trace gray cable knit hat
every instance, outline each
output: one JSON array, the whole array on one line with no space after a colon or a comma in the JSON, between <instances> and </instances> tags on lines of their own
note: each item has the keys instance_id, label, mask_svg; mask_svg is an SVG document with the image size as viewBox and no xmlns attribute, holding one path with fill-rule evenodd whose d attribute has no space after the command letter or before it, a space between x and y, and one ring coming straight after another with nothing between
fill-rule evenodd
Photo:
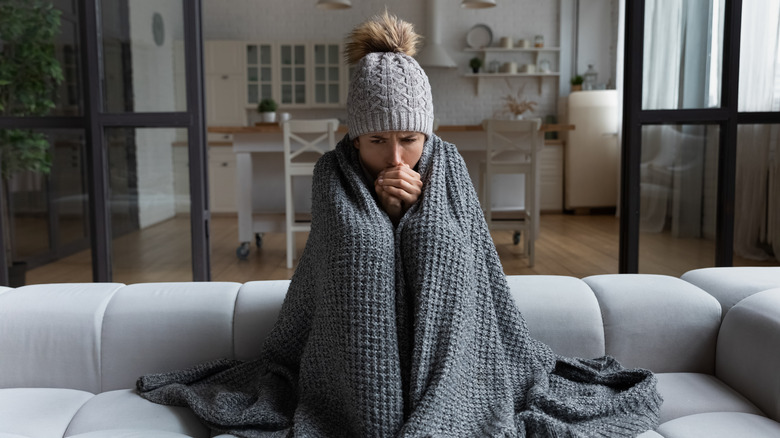
<instances>
[{"instance_id":1,"label":"gray cable knit hat","mask_svg":"<svg viewBox=\"0 0 780 438\"><path fill-rule=\"evenodd\" d=\"M348 127L350 139L372 132L403 131L421 132L428 137L432 136L434 116L431 90L427 75L413 57L419 37L413 30L411 25L385 12L357 27L351 34L345 53L350 64L356 63L348 91L347 104Z\"/></svg>"}]
</instances>

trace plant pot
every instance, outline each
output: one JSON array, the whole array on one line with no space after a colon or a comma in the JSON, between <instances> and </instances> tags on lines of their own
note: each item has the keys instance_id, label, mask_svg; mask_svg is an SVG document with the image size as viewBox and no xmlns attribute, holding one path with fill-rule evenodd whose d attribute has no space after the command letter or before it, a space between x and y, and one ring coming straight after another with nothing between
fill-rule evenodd
<instances>
[{"instance_id":1,"label":"plant pot","mask_svg":"<svg viewBox=\"0 0 780 438\"><path fill-rule=\"evenodd\" d=\"M276 122L276 113L274 112L262 112L261 115L262 121L266 123L272 123Z\"/></svg>"},{"instance_id":2,"label":"plant pot","mask_svg":"<svg viewBox=\"0 0 780 438\"><path fill-rule=\"evenodd\" d=\"M24 286L26 283L26 278L27 262L13 262L11 266L8 267L9 286L14 288Z\"/></svg>"},{"instance_id":3,"label":"plant pot","mask_svg":"<svg viewBox=\"0 0 780 438\"><path fill-rule=\"evenodd\" d=\"M472 68L472 72L475 74L479 73L479 68Z\"/></svg>"},{"instance_id":4,"label":"plant pot","mask_svg":"<svg viewBox=\"0 0 780 438\"><path fill-rule=\"evenodd\" d=\"M576 85L572 85L571 87L571 91L573 92L576 91L582 91L582 85L580 84Z\"/></svg>"}]
</instances>

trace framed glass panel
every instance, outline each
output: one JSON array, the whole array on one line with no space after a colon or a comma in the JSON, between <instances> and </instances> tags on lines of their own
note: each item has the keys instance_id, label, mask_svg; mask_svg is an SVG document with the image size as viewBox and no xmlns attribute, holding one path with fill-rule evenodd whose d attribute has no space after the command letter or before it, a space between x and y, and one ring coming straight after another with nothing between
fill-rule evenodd
<instances>
[{"instance_id":1,"label":"framed glass panel","mask_svg":"<svg viewBox=\"0 0 780 438\"><path fill-rule=\"evenodd\" d=\"M338 104L340 100L339 94L341 65L339 59L339 44L319 44L315 46L315 50L320 50L327 53L327 60L319 58L315 59L315 103L320 104Z\"/></svg>"},{"instance_id":2,"label":"framed glass panel","mask_svg":"<svg viewBox=\"0 0 780 438\"><path fill-rule=\"evenodd\" d=\"M259 103L258 94L258 85L256 84L249 84L248 87L248 100L246 100L250 103L255 104Z\"/></svg>"},{"instance_id":3,"label":"framed glass panel","mask_svg":"<svg viewBox=\"0 0 780 438\"><path fill-rule=\"evenodd\" d=\"M334 44L332 44L328 46L328 51L329 55L328 58L328 62L331 64L337 64L340 62L339 55L339 46Z\"/></svg>"},{"instance_id":4,"label":"framed glass panel","mask_svg":"<svg viewBox=\"0 0 780 438\"><path fill-rule=\"evenodd\" d=\"M183 40L184 24L182 0L161 0L153 2L114 0L100 0L102 31L103 69L104 109L109 112L161 112L186 111L187 105L184 83L185 79L184 46Z\"/></svg>"},{"instance_id":5,"label":"framed glass panel","mask_svg":"<svg viewBox=\"0 0 780 438\"><path fill-rule=\"evenodd\" d=\"M260 62L264 65L270 65L272 61L271 60L271 49L270 45L263 45L261 46L260 47Z\"/></svg>"},{"instance_id":6,"label":"framed glass panel","mask_svg":"<svg viewBox=\"0 0 780 438\"><path fill-rule=\"evenodd\" d=\"M648 0L645 4L645 19L642 109L683 109L720 107L721 68L722 64L724 0L711 0L670 2L662 0Z\"/></svg>"},{"instance_id":7,"label":"framed glass panel","mask_svg":"<svg viewBox=\"0 0 780 438\"><path fill-rule=\"evenodd\" d=\"M780 35L778 31L780 24L780 3L755 0L745 0L742 4L742 22L741 29L740 52L739 93L738 111L743 112L759 112L780 111Z\"/></svg>"},{"instance_id":8,"label":"framed glass panel","mask_svg":"<svg viewBox=\"0 0 780 438\"><path fill-rule=\"evenodd\" d=\"M715 125L643 125L641 142L639 272L673 275L678 276L691 269L715 265L715 233L718 175L719 126Z\"/></svg>"},{"instance_id":9,"label":"framed glass panel","mask_svg":"<svg viewBox=\"0 0 780 438\"><path fill-rule=\"evenodd\" d=\"M295 48L295 64L298 65L304 65L305 63L305 46L301 45L296 45Z\"/></svg>"},{"instance_id":10,"label":"framed glass panel","mask_svg":"<svg viewBox=\"0 0 780 438\"><path fill-rule=\"evenodd\" d=\"M247 48L247 63L250 65L258 64L259 63L258 58L258 49L257 45L248 45Z\"/></svg>"},{"instance_id":11,"label":"framed glass panel","mask_svg":"<svg viewBox=\"0 0 780 438\"><path fill-rule=\"evenodd\" d=\"M271 46L266 44L247 44L247 103L252 104L256 104L262 99L272 97L270 92L265 93L266 86L270 89L272 78L272 67L270 63Z\"/></svg>"},{"instance_id":12,"label":"framed glass panel","mask_svg":"<svg viewBox=\"0 0 780 438\"><path fill-rule=\"evenodd\" d=\"M14 172L8 182L8 211L3 210L9 221L11 261L23 264L27 270L23 285L60 282L63 270L68 272L68 281L92 282L88 203L86 152L85 138L82 130L0 130L0 137L14 136L17 141L43 148L50 156L51 169L49 173L26 171Z\"/></svg>"},{"instance_id":13,"label":"framed glass panel","mask_svg":"<svg viewBox=\"0 0 780 438\"><path fill-rule=\"evenodd\" d=\"M288 84L283 84L281 88L281 102L285 104L291 104L293 103L292 94L292 85Z\"/></svg>"},{"instance_id":14,"label":"framed glass panel","mask_svg":"<svg viewBox=\"0 0 780 438\"><path fill-rule=\"evenodd\" d=\"M764 125L742 125L738 127L734 220L734 251L733 262L734 266L766 265L775 266L780 265L780 125L774 124Z\"/></svg>"},{"instance_id":15,"label":"framed glass panel","mask_svg":"<svg viewBox=\"0 0 780 438\"><path fill-rule=\"evenodd\" d=\"M337 84L330 84L329 87L329 92L328 94L329 98L328 102L333 104L338 103L339 99L339 85Z\"/></svg>"},{"instance_id":16,"label":"framed glass panel","mask_svg":"<svg viewBox=\"0 0 780 438\"><path fill-rule=\"evenodd\" d=\"M317 64L325 64L326 62L326 57L325 46L323 45L318 44L314 46L315 62Z\"/></svg>"},{"instance_id":17,"label":"framed glass panel","mask_svg":"<svg viewBox=\"0 0 780 438\"><path fill-rule=\"evenodd\" d=\"M295 81L298 82L304 82L305 80L305 68L295 68Z\"/></svg>"},{"instance_id":18,"label":"framed glass panel","mask_svg":"<svg viewBox=\"0 0 780 438\"><path fill-rule=\"evenodd\" d=\"M192 281L188 154L186 130L173 128L110 128L105 131L107 143L110 180L109 193L113 242L112 247L113 273L114 281L129 283L156 281ZM166 245L158 244L163 239Z\"/></svg>"},{"instance_id":19,"label":"framed glass panel","mask_svg":"<svg viewBox=\"0 0 780 438\"><path fill-rule=\"evenodd\" d=\"M248 81L253 82L259 81L258 80L258 68L256 67L249 67L248 70L247 75Z\"/></svg>"}]
</instances>

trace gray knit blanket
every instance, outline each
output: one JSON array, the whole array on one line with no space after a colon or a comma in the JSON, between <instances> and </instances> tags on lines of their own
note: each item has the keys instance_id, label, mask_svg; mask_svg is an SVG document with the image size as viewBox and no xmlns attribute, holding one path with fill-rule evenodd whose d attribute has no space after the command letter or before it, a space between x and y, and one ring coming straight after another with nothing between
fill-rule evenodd
<instances>
[{"instance_id":1,"label":"gray knit blanket","mask_svg":"<svg viewBox=\"0 0 780 438\"><path fill-rule=\"evenodd\" d=\"M632 437L657 426L661 401L652 372L640 369L626 370L610 357L591 360L557 357L549 347L531 338L525 323L512 298L466 167L455 147L434 136L427 140L417 169L424 179L422 195L395 227L375 200L372 182L366 180L353 145L346 139L317 163L313 180L312 230L277 321L256 361L219 360L184 370L141 377L136 385L141 396L158 403L190 407L212 430L247 437L446 437Z\"/></svg>"}]
</instances>

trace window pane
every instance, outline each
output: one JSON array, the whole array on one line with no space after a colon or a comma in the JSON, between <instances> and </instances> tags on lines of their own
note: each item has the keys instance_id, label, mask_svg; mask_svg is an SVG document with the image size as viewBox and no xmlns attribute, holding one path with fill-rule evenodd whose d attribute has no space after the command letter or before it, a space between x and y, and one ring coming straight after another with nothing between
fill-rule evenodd
<instances>
[{"instance_id":1,"label":"window pane","mask_svg":"<svg viewBox=\"0 0 780 438\"><path fill-rule=\"evenodd\" d=\"M263 65L271 64L271 49L269 45L261 45L260 48L260 60Z\"/></svg>"},{"instance_id":2,"label":"window pane","mask_svg":"<svg viewBox=\"0 0 780 438\"><path fill-rule=\"evenodd\" d=\"M645 12L644 55L643 66L643 109L672 109L720 107L720 80L721 76L724 0L681 1L647 0Z\"/></svg>"},{"instance_id":3,"label":"window pane","mask_svg":"<svg viewBox=\"0 0 780 438\"><path fill-rule=\"evenodd\" d=\"M264 67L262 68L261 69L261 80L264 81L270 81L272 76L270 67Z\"/></svg>"},{"instance_id":4,"label":"window pane","mask_svg":"<svg viewBox=\"0 0 780 438\"><path fill-rule=\"evenodd\" d=\"M292 98L292 85L288 84L283 84L281 89L282 95L282 103L288 104L293 103Z\"/></svg>"},{"instance_id":5,"label":"window pane","mask_svg":"<svg viewBox=\"0 0 780 438\"><path fill-rule=\"evenodd\" d=\"M741 125L738 129L734 219L734 265L780 265L780 125Z\"/></svg>"},{"instance_id":6,"label":"window pane","mask_svg":"<svg viewBox=\"0 0 780 438\"><path fill-rule=\"evenodd\" d=\"M284 45L282 46L281 47L281 63L284 65L288 65L292 64L292 50L290 46L288 45Z\"/></svg>"},{"instance_id":7,"label":"window pane","mask_svg":"<svg viewBox=\"0 0 780 438\"><path fill-rule=\"evenodd\" d=\"M272 96L271 89L271 85L269 84L263 84L261 88L261 94L260 98L262 99L267 98L271 98Z\"/></svg>"},{"instance_id":8,"label":"window pane","mask_svg":"<svg viewBox=\"0 0 780 438\"><path fill-rule=\"evenodd\" d=\"M719 128L715 126L677 125L643 126L641 139L639 272L679 276L690 269L713 266L715 261L715 226L717 195Z\"/></svg>"},{"instance_id":9,"label":"window pane","mask_svg":"<svg viewBox=\"0 0 780 438\"><path fill-rule=\"evenodd\" d=\"M298 103L305 103L306 100L305 95L305 86L301 84L295 86L295 102Z\"/></svg>"},{"instance_id":10,"label":"window pane","mask_svg":"<svg viewBox=\"0 0 780 438\"><path fill-rule=\"evenodd\" d=\"M315 70L315 80L320 81L325 81L326 79L325 68L323 67L316 67Z\"/></svg>"},{"instance_id":11,"label":"window pane","mask_svg":"<svg viewBox=\"0 0 780 438\"><path fill-rule=\"evenodd\" d=\"M317 64L325 64L326 62L326 57L325 46L323 45L318 45L320 44L314 46L315 62Z\"/></svg>"},{"instance_id":12,"label":"window pane","mask_svg":"<svg viewBox=\"0 0 780 438\"><path fill-rule=\"evenodd\" d=\"M329 68L329 80L332 81L338 81L339 71L340 70L336 67L333 67Z\"/></svg>"},{"instance_id":13,"label":"window pane","mask_svg":"<svg viewBox=\"0 0 780 438\"><path fill-rule=\"evenodd\" d=\"M258 62L258 49L256 45L248 45L247 48L247 63L250 64L257 64Z\"/></svg>"},{"instance_id":14,"label":"window pane","mask_svg":"<svg viewBox=\"0 0 780 438\"><path fill-rule=\"evenodd\" d=\"M256 84L249 84L248 87L248 97L247 101L250 103L258 103L258 85Z\"/></svg>"},{"instance_id":15,"label":"window pane","mask_svg":"<svg viewBox=\"0 0 780 438\"><path fill-rule=\"evenodd\" d=\"M326 98L326 88L324 84L316 84L315 89L315 102L318 103L325 103L327 99Z\"/></svg>"},{"instance_id":16,"label":"window pane","mask_svg":"<svg viewBox=\"0 0 780 438\"><path fill-rule=\"evenodd\" d=\"M305 81L305 68L295 68L295 81L297 82L301 82Z\"/></svg>"},{"instance_id":17,"label":"window pane","mask_svg":"<svg viewBox=\"0 0 780 438\"><path fill-rule=\"evenodd\" d=\"M300 45L296 45L295 48L295 64L298 65L303 65L305 62L305 46Z\"/></svg>"},{"instance_id":18,"label":"window pane","mask_svg":"<svg viewBox=\"0 0 780 438\"><path fill-rule=\"evenodd\" d=\"M780 35L778 35L778 26L780 26L780 2L772 1L744 0L742 10L741 43L740 52L739 94L738 111L780 111Z\"/></svg>"},{"instance_id":19,"label":"window pane","mask_svg":"<svg viewBox=\"0 0 780 438\"><path fill-rule=\"evenodd\" d=\"M26 284L54 283L62 280L61 275L64 269L69 272L68 281L92 282L86 167L86 148L83 130L48 130L42 131L0 130L0 141L8 142L9 134L20 144L34 145L51 156L51 170L49 174L26 170L15 172L8 182L11 216L9 227L11 231L11 261L27 263Z\"/></svg>"},{"instance_id":20,"label":"window pane","mask_svg":"<svg viewBox=\"0 0 780 438\"><path fill-rule=\"evenodd\" d=\"M281 77L282 81L287 82L293 81L292 80L292 69L289 67L283 67L281 70Z\"/></svg>"},{"instance_id":21,"label":"window pane","mask_svg":"<svg viewBox=\"0 0 780 438\"><path fill-rule=\"evenodd\" d=\"M329 51L328 62L332 64L339 64L338 45L329 45L328 47Z\"/></svg>"},{"instance_id":22,"label":"window pane","mask_svg":"<svg viewBox=\"0 0 780 438\"><path fill-rule=\"evenodd\" d=\"M112 235L113 264L112 268L114 281L128 283L155 281L192 281L188 152L186 130L171 128L110 128L105 131L108 149L109 181ZM162 240L166 241L164 245L158 244Z\"/></svg>"},{"instance_id":23,"label":"window pane","mask_svg":"<svg viewBox=\"0 0 780 438\"><path fill-rule=\"evenodd\" d=\"M248 70L247 77L248 81L258 81L258 69L255 67L249 67Z\"/></svg>"},{"instance_id":24,"label":"window pane","mask_svg":"<svg viewBox=\"0 0 780 438\"><path fill-rule=\"evenodd\" d=\"M329 86L329 103L338 103L339 97L339 85L337 84L332 84L330 85Z\"/></svg>"},{"instance_id":25,"label":"window pane","mask_svg":"<svg viewBox=\"0 0 780 438\"><path fill-rule=\"evenodd\" d=\"M100 0L103 26L102 40L104 77L102 85L105 93L104 107L110 112L139 112L186 111L185 63L184 54L184 24L182 0L161 0L153 2L133 0Z\"/></svg>"}]
</instances>

